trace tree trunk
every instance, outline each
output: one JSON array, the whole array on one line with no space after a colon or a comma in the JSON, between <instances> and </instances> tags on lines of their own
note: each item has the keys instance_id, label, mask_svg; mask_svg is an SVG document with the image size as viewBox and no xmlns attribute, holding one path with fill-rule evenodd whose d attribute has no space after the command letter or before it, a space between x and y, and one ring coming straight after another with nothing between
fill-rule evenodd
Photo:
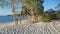
<instances>
[{"instance_id":1,"label":"tree trunk","mask_svg":"<svg viewBox=\"0 0 60 34\"><path fill-rule=\"evenodd\" d=\"M20 17L20 25L22 20Z\"/></svg>"},{"instance_id":2,"label":"tree trunk","mask_svg":"<svg viewBox=\"0 0 60 34\"><path fill-rule=\"evenodd\" d=\"M42 16L38 16L38 20L39 22L42 18Z\"/></svg>"},{"instance_id":3,"label":"tree trunk","mask_svg":"<svg viewBox=\"0 0 60 34\"><path fill-rule=\"evenodd\" d=\"M12 9L12 10L14 18L15 25L19 24L18 23L18 20L15 18L17 17L15 13L15 10L14 5Z\"/></svg>"}]
</instances>

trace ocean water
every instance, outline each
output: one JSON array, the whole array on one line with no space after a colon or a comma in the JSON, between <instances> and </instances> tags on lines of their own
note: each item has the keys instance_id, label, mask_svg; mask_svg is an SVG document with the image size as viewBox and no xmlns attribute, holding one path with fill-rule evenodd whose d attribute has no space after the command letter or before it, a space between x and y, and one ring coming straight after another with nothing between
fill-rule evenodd
<instances>
[{"instance_id":1,"label":"ocean water","mask_svg":"<svg viewBox=\"0 0 60 34\"><path fill-rule=\"evenodd\" d=\"M0 16L0 23L11 22L15 21L14 20L13 16ZM22 19L23 20L27 19L25 18L27 17L18 17L18 20Z\"/></svg>"}]
</instances>

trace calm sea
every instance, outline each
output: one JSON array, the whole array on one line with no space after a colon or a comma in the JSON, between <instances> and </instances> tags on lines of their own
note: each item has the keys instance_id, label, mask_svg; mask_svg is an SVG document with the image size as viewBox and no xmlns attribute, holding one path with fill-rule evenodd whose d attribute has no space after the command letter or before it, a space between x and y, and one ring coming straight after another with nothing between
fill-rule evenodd
<instances>
[{"instance_id":1,"label":"calm sea","mask_svg":"<svg viewBox=\"0 0 60 34\"><path fill-rule=\"evenodd\" d=\"M12 22L14 21L14 20L13 16L0 16L0 23ZM25 17L18 17L18 20L22 19L23 20L27 18Z\"/></svg>"}]
</instances>

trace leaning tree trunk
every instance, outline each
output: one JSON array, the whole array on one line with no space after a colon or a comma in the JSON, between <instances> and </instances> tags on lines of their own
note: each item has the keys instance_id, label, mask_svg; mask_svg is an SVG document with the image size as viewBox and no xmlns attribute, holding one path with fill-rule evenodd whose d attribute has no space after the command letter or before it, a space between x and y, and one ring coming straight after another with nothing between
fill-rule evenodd
<instances>
[{"instance_id":1,"label":"leaning tree trunk","mask_svg":"<svg viewBox=\"0 0 60 34\"><path fill-rule=\"evenodd\" d=\"M33 14L32 19L33 19L32 21L34 24L34 16Z\"/></svg>"},{"instance_id":2,"label":"leaning tree trunk","mask_svg":"<svg viewBox=\"0 0 60 34\"><path fill-rule=\"evenodd\" d=\"M34 23L35 21L35 16L33 14L31 17L31 22Z\"/></svg>"},{"instance_id":3,"label":"leaning tree trunk","mask_svg":"<svg viewBox=\"0 0 60 34\"><path fill-rule=\"evenodd\" d=\"M22 20L21 17L21 13L19 16L20 20L19 23L20 25Z\"/></svg>"},{"instance_id":4,"label":"leaning tree trunk","mask_svg":"<svg viewBox=\"0 0 60 34\"><path fill-rule=\"evenodd\" d=\"M14 5L12 9L14 20L16 26L18 21L16 18L17 17L15 13L15 10Z\"/></svg>"},{"instance_id":5,"label":"leaning tree trunk","mask_svg":"<svg viewBox=\"0 0 60 34\"><path fill-rule=\"evenodd\" d=\"M38 14L37 18L38 22L40 20L40 16Z\"/></svg>"}]
</instances>

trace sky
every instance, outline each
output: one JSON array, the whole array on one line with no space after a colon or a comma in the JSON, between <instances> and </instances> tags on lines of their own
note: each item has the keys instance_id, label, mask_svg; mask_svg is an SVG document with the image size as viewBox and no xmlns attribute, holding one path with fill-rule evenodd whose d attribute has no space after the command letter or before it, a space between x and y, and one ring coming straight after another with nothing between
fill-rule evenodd
<instances>
[{"instance_id":1,"label":"sky","mask_svg":"<svg viewBox=\"0 0 60 34\"><path fill-rule=\"evenodd\" d=\"M43 7L44 5L44 11L45 11L52 8L52 9L56 9L55 8L58 4L59 2L60 4L60 0L44 0ZM12 14L11 10L7 8L0 8L0 16L3 15L8 15Z\"/></svg>"},{"instance_id":2,"label":"sky","mask_svg":"<svg viewBox=\"0 0 60 34\"><path fill-rule=\"evenodd\" d=\"M60 4L60 0L44 0L43 7L44 5L44 9L45 11L52 8L52 9L56 9L55 8L58 4L59 2Z\"/></svg>"}]
</instances>

